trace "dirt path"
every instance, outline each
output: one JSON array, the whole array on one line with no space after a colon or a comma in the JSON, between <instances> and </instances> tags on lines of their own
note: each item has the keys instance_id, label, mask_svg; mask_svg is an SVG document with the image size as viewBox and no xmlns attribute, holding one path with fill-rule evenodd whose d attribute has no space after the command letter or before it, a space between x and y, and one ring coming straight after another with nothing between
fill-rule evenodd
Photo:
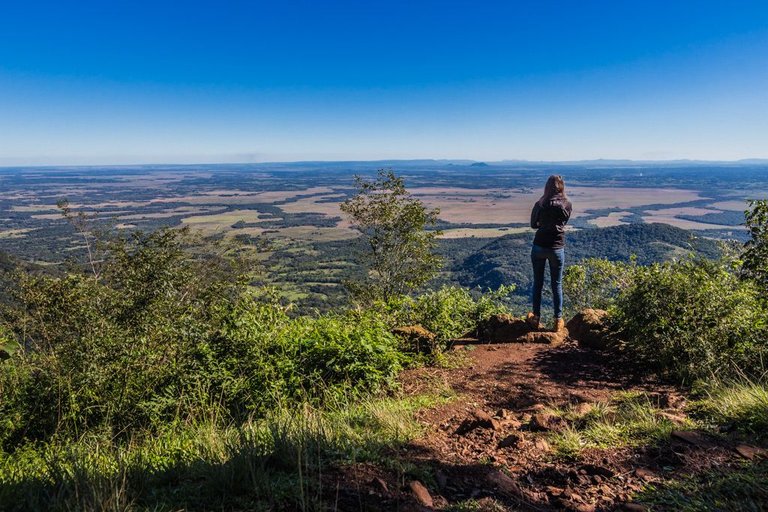
<instances>
[{"instance_id":1,"label":"dirt path","mask_svg":"<svg viewBox=\"0 0 768 512\"><path fill-rule=\"evenodd\" d=\"M459 396L447 405L418 412L418 419L426 428L423 436L392 455L393 462L383 466L360 464L344 467L336 480L335 501L339 510L414 510L447 509L474 499L474 507L485 505L487 510L645 510L637 504L630 504L631 495L646 484L679 475L737 463L739 457L729 445L700 433L681 432L670 440L644 446L584 450L576 457L555 456L547 438L550 433L570 427L566 422L545 412L552 407L585 411L606 403L619 391L644 391L661 412L676 421L684 416L685 396L678 390L648 377L637 377L643 373L617 361L610 353L581 348L572 342L556 347L538 344L479 344L455 348L468 354L467 364L455 369L420 368L403 374L403 387L410 393L420 393L436 386L450 386Z\"/></svg>"}]
</instances>

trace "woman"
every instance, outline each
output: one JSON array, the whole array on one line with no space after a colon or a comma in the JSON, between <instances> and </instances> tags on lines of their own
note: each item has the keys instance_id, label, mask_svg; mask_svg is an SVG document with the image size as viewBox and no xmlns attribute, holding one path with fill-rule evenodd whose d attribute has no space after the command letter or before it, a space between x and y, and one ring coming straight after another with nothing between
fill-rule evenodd
<instances>
[{"instance_id":1,"label":"woman","mask_svg":"<svg viewBox=\"0 0 768 512\"><path fill-rule=\"evenodd\" d=\"M541 302L546 261L549 262L550 274L554 308L554 331L558 332L564 328L564 322L562 316L562 306L563 302L562 281L564 262L565 227L571 215L572 206L565 193L565 186L562 177L558 175L553 175L548 178L542 197L535 203L531 215L531 227L537 229L533 244L531 255L534 275L532 299L532 312L529 312L526 319L530 326L537 330L541 328Z\"/></svg>"}]
</instances>

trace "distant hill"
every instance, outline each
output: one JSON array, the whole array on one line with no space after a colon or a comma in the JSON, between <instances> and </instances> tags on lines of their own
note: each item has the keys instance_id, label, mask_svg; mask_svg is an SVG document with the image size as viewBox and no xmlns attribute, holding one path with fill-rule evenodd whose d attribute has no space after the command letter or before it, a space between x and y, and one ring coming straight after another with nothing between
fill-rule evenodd
<instances>
[{"instance_id":1,"label":"distant hill","mask_svg":"<svg viewBox=\"0 0 768 512\"><path fill-rule=\"evenodd\" d=\"M689 231L664 224L631 224L615 227L586 229L567 234L566 265L591 257L600 257L615 261L629 261L631 255L636 255L639 264L660 262L694 253L707 258L714 258L720 256L720 249L716 241L697 237ZM503 284L517 284L519 293L527 293L531 284L530 248L532 241L532 233L509 235L495 239L464 259L455 263L453 270L462 285L494 289Z\"/></svg>"}]
</instances>

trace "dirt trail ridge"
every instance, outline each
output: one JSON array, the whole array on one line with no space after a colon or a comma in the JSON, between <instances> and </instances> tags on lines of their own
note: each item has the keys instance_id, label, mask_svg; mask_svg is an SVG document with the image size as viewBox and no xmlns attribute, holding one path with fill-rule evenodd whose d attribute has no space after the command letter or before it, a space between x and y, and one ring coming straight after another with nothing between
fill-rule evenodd
<instances>
[{"instance_id":1,"label":"dirt trail ridge","mask_svg":"<svg viewBox=\"0 0 768 512\"><path fill-rule=\"evenodd\" d=\"M330 475L329 497L339 510L442 510L473 499L476 507L488 503L488 510L572 510L576 511L645 510L644 506L632 502L632 494L647 484L677 476L738 464L741 457L735 445L709 435L680 428L669 440L643 446L584 450L573 459L555 455L547 439L547 433L568 428L567 422L546 412L554 406L583 412L608 402L618 391L638 391L646 393L663 414L674 422L685 422L685 395L679 390L648 376L644 371L619 362L611 352L581 347L571 339L558 346L532 343L483 343L466 341L453 348L467 353L467 364L448 369L422 368L405 372L401 379L407 393L419 393L444 385L457 392L457 398L446 404L417 413L425 431L421 437L390 455L388 464L352 464L338 468Z\"/></svg>"}]
</instances>

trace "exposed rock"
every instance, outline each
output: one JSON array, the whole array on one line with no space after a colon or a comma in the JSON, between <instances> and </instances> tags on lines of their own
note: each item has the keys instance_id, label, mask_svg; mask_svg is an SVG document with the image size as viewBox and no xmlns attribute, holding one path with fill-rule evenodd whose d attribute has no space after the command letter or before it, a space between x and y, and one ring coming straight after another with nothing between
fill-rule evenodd
<instances>
[{"instance_id":1,"label":"exposed rock","mask_svg":"<svg viewBox=\"0 0 768 512\"><path fill-rule=\"evenodd\" d=\"M568 329L563 329L557 332L549 331L531 331L521 336L515 341L519 342L547 344L555 346L563 344L569 337L569 333Z\"/></svg>"},{"instance_id":2,"label":"exposed rock","mask_svg":"<svg viewBox=\"0 0 768 512\"><path fill-rule=\"evenodd\" d=\"M635 470L635 475L639 478L645 481L649 481L653 480L657 477L654 473L647 469L642 468L638 468L636 469Z\"/></svg>"},{"instance_id":3,"label":"exposed rock","mask_svg":"<svg viewBox=\"0 0 768 512\"><path fill-rule=\"evenodd\" d=\"M422 326L418 324L417 325L398 327L392 330L392 333L404 339L407 343L407 347L410 351L422 353L430 353L434 351L436 344L436 335Z\"/></svg>"},{"instance_id":4,"label":"exposed rock","mask_svg":"<svg viewBox=\"0 0 768 512\"><path fill-rule=\"evenodd\" d=\"M471 417L466 419L461 423L456 431L456 434L461 435L467 434L469 432L478 428L484 428L498 430L502 427L499 421L492 417L484 411L480 410L475 410Z\"/></svg>"},{"instance_id":5,"label":"exposed rock","mask_svg":"<svg viewBox=\"0 0 768 512\"><path fill-rule=\"evenodd\" d=\"M520 337L532 331L524 320L505 314L494 315L478 324L476 332L478 339L491 342L517 342Z\"/></svg>"},{"instance_id":6,"label":"exposed rock","mask_svg":"<svg viewBox=\"0 0 768 512\"><path fill-rule=\"evenodd\" d=\"M375 488L378 488L380 492L387 493L389 493L389 489L387 484L382 478L378 477L373 477L375 478L371 481L371 485Z\"/></svg>"},{"instance_id":7,"label":"exposed rock","mask_svg":"<svg viewBox=\"0 0 768 512\"><path fill-rule=\"evenodd\" d=\"M566 325L571 337L578 341L579 345L585 347L603 349L608 345L607 334L608 336L607 318L608 314L606 311L598 309L585 309L575 315Z\"/></svg>"},{"instance_id":8,"label":"exposed rock","mask_svg":"<svg viewBox=\"0 0 768 512\"><path fill-rule=\"evenodd\" d=\"M410 482L409 486L413 495L420 504L426 507L433 507L434 504L432 496L423 484L417 480L414 480Z\"/></svg>"},{"instance_id":9,"label":"exposed rock","mask_svg":"<svg viewBox=\"0 0 768 512\"><path fill-rule=\"evenodd\" d=\"M534 443L535 448L540 451L545 453L550 452L551 448L548 442L543 438L537 438Z\"/></svg>"},{"instance_id":10,"label":"exposed rock","mask_svg":"<svg viewBox=\"0 0 768 512\"><path fill-rule=\"evenodd\" d=\"M687 418L682 416L662 411L661 410L658 414L663 417L669 420L678 425L683 424L687 422Z\"/></svg>"},{"instance_id":11,"label":"exposed rock","mask_svg":"<svg viewBox=\"0 0 768 512\"><path fill-rule=\"evenodd\" d=\"M524 440L524 436L521 434L514 433L516 434L511 434L502 439L498 444L498 448L502 448L515 447L519 446L522 441Z\"/></svg>"},{"instance_id":12,"label":"exposed rock","mask_svg":"<svg viewBox=\"0 0 768 512\"><path fill-rule=\"evenodd\" d=\"M529 424L531 430L544 431L552 430L556 423L559 423L560 418L558 418L548 413L538 413L533 415Z\"/></svg>"},{"instance_id":13,"label":"exposed rock","mask_svg":"<svg viewBox=\"0 0 768 512\"><path fill-rule=\"evenodd\" d=\"M765 457L768 453L765 449L759 448L754 446L743 444L741 444L734 447L734 449L738 454L747 459L751 460L757 457Z\"/></svg>"},{"instance_id":14,"label":"exposed rock","mask_svg":"<svg viewBox=\"0 0 768 512\"><path fill-rule=\"evenodd\" d=\"M631 512L645 512L649 509L645 506L640 504L634 503L624 503L621 508L622 511Z\"/></svg>"},{"instance_id":15,"label":"exposed rock","mask_svg":"<svg viewBox=\"0 0 768 512\"><path fill-rule=\"evenodd\" d=\"M695 446L702 447L710 446L712 444L708 438L698 432L692 431L672 431L671 435L672 437L686 442Z\"/></svg>"},{"instance_id":16,"label":"exposed rock","mask_svg":"<svg viewBox=\"0 0 768 512\"><path fill-rule=\"evenodd\" d=\"M609 478L613 477L616 474L612 470L603 466L596 465L592 464L583 464L579 472L584 474Z\"/></svg>"},{"instance_id":17,"label":"exposed rock","mask_svg":"<svg viewBox=\"0 0 768 512\"><path fill-rule=\"evenodd\" d=\"M516 497L520 497L524 495L519 485L508 475L497 469L493 469L487 476L487 480L502 493Z\"/></svg>"}]
</instances>

